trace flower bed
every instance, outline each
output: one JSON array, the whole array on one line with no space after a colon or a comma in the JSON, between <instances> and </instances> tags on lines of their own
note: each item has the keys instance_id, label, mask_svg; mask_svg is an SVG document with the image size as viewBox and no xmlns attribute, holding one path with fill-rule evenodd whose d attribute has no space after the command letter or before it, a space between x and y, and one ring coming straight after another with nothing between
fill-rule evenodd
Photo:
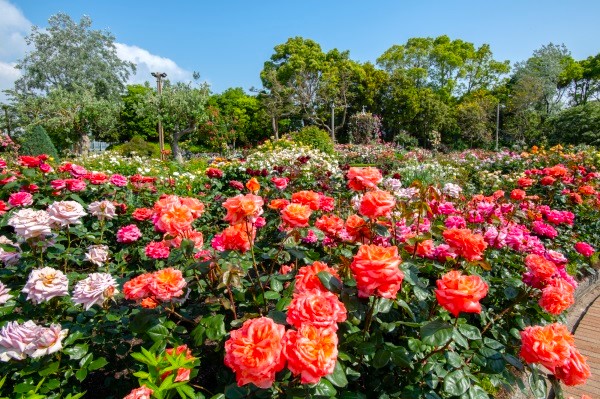
<instances>
[{"instance_id":1,"label":"flower bed","mask_svg":"<svg viewBox=\"0 0 600 399\"><path fill-rule=\"evenodd\" d=\"M453 166L440 180L427 182L407 178L411 160L388 171L386 180L378 168L348 168L342 175L336 161L305 149L273 148L239 161L218 161L202 173L192 171L193 179L178 179L173 173L144 175L137 168L133 175L110 173L76 163L51 164L45 156L1 160L1 200L0 275L0 391L3 396L65 398L87 397L170 398L313 397L486 398L517 382L516 374L529 369L531 390L539 397L545 397L546 377L556 386L582 384L590 373L562 322L573 301L577 280L597 264L599 194L594 153L570 153L557 150L516 155L507 153L492 161L468 155L457 161L426 159L432 169ZM495 162L503 165L494 191L482 190L461 178L493 172Z\"/></svg>"}]
</instances>

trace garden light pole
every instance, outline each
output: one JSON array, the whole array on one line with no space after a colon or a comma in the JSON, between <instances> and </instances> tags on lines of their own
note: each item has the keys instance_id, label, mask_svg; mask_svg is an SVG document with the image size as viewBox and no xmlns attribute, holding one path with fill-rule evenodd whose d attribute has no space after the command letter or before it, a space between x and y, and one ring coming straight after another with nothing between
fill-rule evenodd
<instances>
[{"instance_id":1,"label":"garden light pole","mask_svg":"<svg viewBox=\"0 0 600 399\"><path fill-rule=\"evenodd\" d=\"M159 144L160 150L160 156L161 160L164 160L164 135L162 123L161 119L159 116L158 125ZM166 78L167 74L163 72L164 73L158 72L154 72L150 74L156 78L157 84L157 91L159 98L159 105L162 92L162 78Z\"/></svg>"},{"instance_id":2,"label":"garden light pole","mask_svg":"<svg viewBox=\"0 0 600 399\"><path fill-rule=\"evenodd\" d=\"M334 120L334 116L335 105L333 101L331 104L331 137L333 142L335 143L335 132L334 127L335 129Z\"/></svg>"},{"instance_id":3,"label":"garden light pole","mask_svg":"<svg viewBox=\"0 0 600 399\"><path fill-rule=\"evenodd\" d=\"M499 143L499 135L500 117L500 107L504 108L503 104L502 107L500 103L500 101L497 105L496 125L496 135L495 150L498 151Z\"/></svg>"},{"instance_id":4,"label":"garden light pole","mask_svg":"<svg viewBox=\"0 0 600 399\"><path fill-rule=\"evenodd\" d=\"M8 110L8 105L3 105L3 107L5 114L6 121L7 127L7 133L10 138L11 135L10 118L9 119Z\"/></svg>"}]
</instances>

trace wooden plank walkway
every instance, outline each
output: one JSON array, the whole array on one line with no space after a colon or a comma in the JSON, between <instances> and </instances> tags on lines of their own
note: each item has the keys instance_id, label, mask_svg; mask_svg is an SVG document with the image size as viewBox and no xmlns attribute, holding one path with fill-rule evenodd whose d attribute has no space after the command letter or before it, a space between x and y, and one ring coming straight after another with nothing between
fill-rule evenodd
<instances>
[{"instance_id":1,"label":"wooden plank walkway","mask_svg":"<svg viewBox=\"0 0 600 399\"><path fill-rule=\"evenodd\" d=\"M565 398L572 397L578 399L584 394L594 399L600 399L600 298L596 298L596 300L592 303L574 331L576 348L587 358L587 362L590 367L592 375L585 384L573 387L568 387L564 386Z\"/></svg>"}]
</instances>

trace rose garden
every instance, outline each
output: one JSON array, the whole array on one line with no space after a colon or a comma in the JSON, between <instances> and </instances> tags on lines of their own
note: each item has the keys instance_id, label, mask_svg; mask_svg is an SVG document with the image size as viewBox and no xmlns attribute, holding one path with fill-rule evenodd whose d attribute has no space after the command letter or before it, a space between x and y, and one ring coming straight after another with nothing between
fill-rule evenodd
<instances>
[{"instance_id":1,"label":"rose garden","mask_svg":"<svg viewBox=\"0 0 600 399\"><path fill-rule=\"evenodd\" d=\"M598 190L600 153L591 148L535 148L520 153L469 151L444 155L423 151L405 151L386 145L338 146L332 155L285 140L271 141L237 158L214 158L206 169L171 170L165 162L126 158L109 153L58 163L44 155L19 155L9 143L0 162L2 220L0 286L0 372L2 396L37 398L115 397L146 398L338 397L343 398L494 398L521 389L542 399L551 385L559 396L561 386L583 384L591 374L564 322L579 281L596 272L600 199Z\"/></svg>"}]
</instances>

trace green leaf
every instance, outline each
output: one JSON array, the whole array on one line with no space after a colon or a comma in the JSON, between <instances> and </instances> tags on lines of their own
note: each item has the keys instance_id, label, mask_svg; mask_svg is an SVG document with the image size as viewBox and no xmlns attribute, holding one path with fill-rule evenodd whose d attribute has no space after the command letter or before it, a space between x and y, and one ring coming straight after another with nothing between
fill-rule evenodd
<instances>
[{"instance_id":1,"label":"green leaf","mask_svg":"<svg viewBox=\"0 0 600 399\"><path fill-rule=\"evenodd\" d=\"M373 229L377 234L383 237L387 237L390 236L390 232L388 228L385 226L378 224L374 224Z\"/></svg>"},{"instance_id":2,"label":"green leaf","mask_svg":"<svg viewBox=\"0 0 600 399\"><path fill-rule=\"evenodd\" d=\"M80 359L87 354L88 350L88 345L86 344L81 344L71 347L63 349L63 352L67 354L72 360L76 360Z\"/></svg>"},{"instance_id":3,"label":"green leaf","mask_svg":"<svg viewBox=\"0 0 600 399\"><path fill-rule=\"evenodd\" d=\"M382 349L377 350L377 351L374 356L372 362L373 367L377 369L384 367L389 363L391 357L391 353L387 350L382 348Z\"/></svg>"},{"instance_id":4,"label":"green leaf","mask_svg":"<svg viewBox=\"0 0 600 399\"><path fill-rule=\"evenodd\" d=\"M108 362L104 357L100 357L89 364L88 369L89 371L93 371L101 368L105 366Z\"/></svg>"},{"instance_id":5,"label":"green leaf","mask_svg":"<svg viewBox=\"0 0 600 399\"><path fill-rule=\"evenodd\" d=\"M233 383L227 386L226 386L224 391L226 399L241 399L249 397L251 392L249 388L246 386L242 387L238 387L237 383Z\"/></svg>"},{"instance_id":6,"label":"green leaf","mask_svg":"<svg viewBox=\"0 0 600 399\"><path fill-rule=\"evenodd\" d=\"M481 338L481 334L479 329L475 326L467 324L459 324L458 329L465 338L472 340L480 340Z\"/></svg>"},{"instance_id":7,"label":"green leaf","mask_svg":"<svg viewBox=\"0 0 600 399\"><path fill-rule=\"evenodd\" d=\"M271 277L270 282L270 286L271 290L277 292L281 292L283 289L283 283L278 279L274 277Z\"/></svg>"},{"instance_id":8,"label":"green leaf","mask_svg":"<svg viewBox=\"0 0 600 399\"><path fill-rule=\"evenodd\" d=\"M313 388L315 396L335 397L335 396L337 392L331 383L326 379L321 378L318 384L314 385Z\"/></svg>"},{"instance_id":9,"label":"green leaf","mask_svg":"<svg viewBox=\"0 0 600 399\"><path fill-rule=\"evenodd\" d=\"M89 371L85 368L80 368L75 374L76 379L80 382L84 381L87 376L88 372Z\"/></svg>"},{"instance_id":10,"label":"green leaf","mask_svg":"<svg viewBox=\"0 0 600 399\"><path fill-rule=\"evenodd\" d=\"M52 363L51 363L43 369L39 371L38 372L39 375L43 377L56 373L58 371L60 364L60 362L54 362Z\"/></svg>"},{"instance_id":11,"label":"green leaf","mask_svg":"<svg viewBox=\"0 0 600 399\"><path fill-rule=\"evenodd\" d=\"M413 362L412 362L408 352L404 347L398 346L400 347L394 347L390 349L391 355L391 359L393 363L399 367L404 368L408 368L413 366Z\"/></svg>"},{"instance_id":12,"label":"green leaf","mask_svg":"<svg viewBox=\"0 0 600 399\"><path fill-rule=\"evenodd\" d=\"M279 293L274 291L266 291L264 294L264 298L266 299L275 300L279 299L281 297Z\"/></svg>"},{"instance_id":13,"label":"green leaf","mask_svg":"<svg viewBox=\"0 0 600 399\"><path fill-rule=\"evenodd\" d=\"M421 327L420 332L421 336L421 340L427 345L432 346L443 346L452 338L453 326L449 324L438 319L436 319L428 323Z\"/></svg>"},{"instance_id":14,"label":"green leaf","mask_svg":"<svg viewBox=\"0 0 600 399\"><path fill-rule=\"evenodd\" d=\"M547 397L547 389L545 381L543 378L540 378L538 371L535 367L532 366L531 373L528 378L529 385L531 390L535 397L539 399L543 399Z\"/></svg>"},{"instance_id":15,"label":"green leaf","mask_svg":"<svg viewBox=\"0 0 600 399\"><path fill-rule=\"evenodd\" d=\"M162 324L158 324L154 326L147 330L147 333L154 342L160 342L164 341L168 338L170 334L168 329L164 326Z\"/></svg>"},{"instance_id":16,"label":"green leaf","mask_svg":"<svg viewBox=\"0 0 600 399\"><path fill-rule=\"evenodd\" d=\"M183 398L188 397L191 399L195 399L196 397L196 393L194 389L191 386L187 385L181 385L176 388L182 397Z\"/></svg>"},{"instance_id":17,"label":"green leaf","mask_svg":"<svg viewBox=\"0 0 600 399\"><path fill-rule=\"evenodd\" d=\"M454 352L450 351L446 351L445 354L446 360L449 365L454 368L461 368L463 364L462 357Z\"/></svg>"},{"instance_id":18,"label":"green leaf","mask_svg":"<svg viewBox=\"0 0 600 399\"><path fill-rule=\"evenodd\" d=\"M222 339L227 334L224 321L225 316L221 314L211 316L203 317L200 322L201 325L205 326L206 330L206 334L207 338L214 341L218 341Z\"/></svg>"},{"instance_id":19,"label":"green leaf","mask_svg":"<svg viewBox=\"0 0 600 399\"><path fill-rule=\"evenodd\" d=\"M334 385L341 388L347 386L348 382L345 372L339 361L337 362L336 362L334 370L332 374L326 376L327 379Z\"/></svg>"},{"instance_id":20,"label":"green leaf","mask_svg":"<svg viewBox=\"0 0 600 399\"><path fill-rule=\"evenodd\" d=\"M359 392L343 392L342 394L338 396L341 399L365 399L368 397L364 394Z\"/></svg>"},{"instance_id":21,"label":"green leaf","mask_svg":"<svg viewBox=\"0 0 600 399\"><path fill-rule=\"evenodd\" d=\"M462 370L455 370L445 376L443 384L443 388L445 392L451 395L455 396L459 396L466 392L470 386L469 380L465 374Z\"/></svg>"},{"instance_id":22,"label":"green leaf","mask_svg":"<svg viewBox=\"0 0 600 399\"><path fill-rule=\"evenodd\" d=\"M340 293L343 287L341 281L336 277L326 271L322 271L316 274L325 288L331 292L336 293Z\"/></svg>"},{"instance_id":23,"label":"green leaf","mask_svg":"<svg viewBox=\"0 0 600 399\"><path fill-rule=\"evenodd\" d=\"M270 318L278 324L287 325L286 316L285 312L277 311L273 310L268 313L268 317Z\"/></svg>"}]
</instances>

